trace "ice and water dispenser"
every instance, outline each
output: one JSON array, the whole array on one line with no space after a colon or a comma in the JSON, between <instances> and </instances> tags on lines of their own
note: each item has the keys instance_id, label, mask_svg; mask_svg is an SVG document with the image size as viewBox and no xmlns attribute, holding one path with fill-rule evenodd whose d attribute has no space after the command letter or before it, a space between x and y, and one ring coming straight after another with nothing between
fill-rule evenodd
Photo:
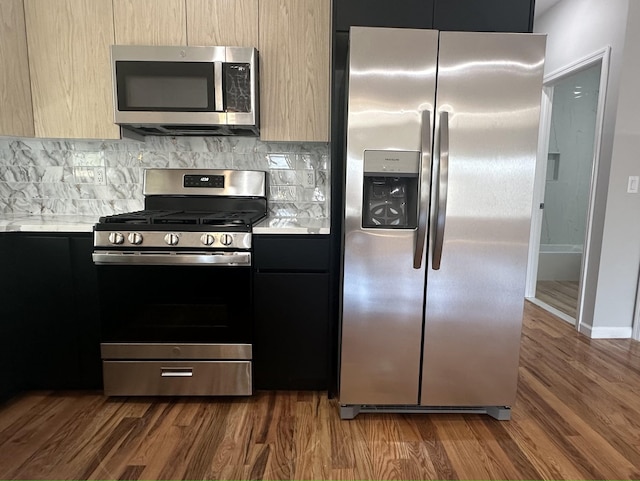
<instances>
[{"instance_id":1,"label":"ice and water dispenser","mask_svg":"<svg viewBox=\"0 0 640 481\"><path fill-rule=\"evenodd\" d=\"M419 186L418 188L420 152L415 151L368 150L364 151L364 170L363 209L362 228L378 228L413 229L417 227L417 210L419 195Z\"/></svg>"}]
</instances>

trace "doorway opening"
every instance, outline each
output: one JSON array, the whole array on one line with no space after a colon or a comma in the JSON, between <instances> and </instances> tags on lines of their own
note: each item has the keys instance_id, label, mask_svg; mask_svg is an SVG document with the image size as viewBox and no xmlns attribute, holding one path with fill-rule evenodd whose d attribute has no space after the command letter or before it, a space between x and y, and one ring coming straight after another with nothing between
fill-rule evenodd
<instances>
[{"instance_id":1,"label":"doorway opening","mask_svg":"<svg viewBox=\"0 0 640 481\"><path fill-rule=\"evenodd\" d=\"M536 183L536 202L533 215L526 297L530 300L579 328L582 319L583 283L589 268L589 253L593 206L603 114L609 48L545 77Z\"/></svg>"}]
</instances>

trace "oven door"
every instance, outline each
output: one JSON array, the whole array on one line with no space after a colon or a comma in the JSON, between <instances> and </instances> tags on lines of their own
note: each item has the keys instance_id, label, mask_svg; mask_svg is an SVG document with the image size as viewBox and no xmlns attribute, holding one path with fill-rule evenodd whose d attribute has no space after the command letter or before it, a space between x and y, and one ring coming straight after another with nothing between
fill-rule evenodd
<instances>
[{"instance_id":1,"label":"oven door","mask_svg":"<svg viewBox=\"0 0 640 481\"><path fill-rule=\"evenodd\" d=\"M103 342L192 343L252 343L252 291L250 267L224 266L200 266L117 265L113 266L98 266Z\"/></svg>"},{"instance_id":2,"label":"oven door","mask_svg":"<svg viewBox=\"0 0 640 481\"><path fill-rule=\"evenodd\" d=\"M118 265L98 265L102 330L101 345L105 395L247 395L252 393L252 287L251 268L246 266Z\"/></svg>"}]
</instances>

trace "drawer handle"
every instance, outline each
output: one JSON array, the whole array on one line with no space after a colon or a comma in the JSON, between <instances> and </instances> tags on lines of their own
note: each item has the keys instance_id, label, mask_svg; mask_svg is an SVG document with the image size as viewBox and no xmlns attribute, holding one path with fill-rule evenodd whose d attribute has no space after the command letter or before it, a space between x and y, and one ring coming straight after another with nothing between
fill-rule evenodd
<instances>
[{"instance_id":1,"label":"drawer handle","mask_svg":"<svg viewBox=\"0 0 640 481\"><path fill-rule=\"evenodd\" d=\"M161 367L161 377L193 377L193 369L188 367L184 368Z\"/></svg>"}]
</instances>

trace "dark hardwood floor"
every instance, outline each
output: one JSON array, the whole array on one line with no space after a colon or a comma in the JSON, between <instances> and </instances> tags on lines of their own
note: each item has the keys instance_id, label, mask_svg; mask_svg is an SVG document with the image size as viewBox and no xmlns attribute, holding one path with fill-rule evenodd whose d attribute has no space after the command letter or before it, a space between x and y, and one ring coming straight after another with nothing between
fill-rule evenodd
<instances>
[{"instance_id":1,"label":"dark hardwood floor","mask_svg":"<svg viewBox=\"0 0 640 481\"><path fill-rule=\"evenodd\" d=\"M527 302L522 342L518 397L510 421L497 421L485 415L455 414L363 414L351 421L340 421L336 402L320 392L262 392L250 398L107 398L96 392L29 392L0 405L0 479L640 479L640 343L629 340L590 340L538 307Z\"/></svg>"}]
</instances>

